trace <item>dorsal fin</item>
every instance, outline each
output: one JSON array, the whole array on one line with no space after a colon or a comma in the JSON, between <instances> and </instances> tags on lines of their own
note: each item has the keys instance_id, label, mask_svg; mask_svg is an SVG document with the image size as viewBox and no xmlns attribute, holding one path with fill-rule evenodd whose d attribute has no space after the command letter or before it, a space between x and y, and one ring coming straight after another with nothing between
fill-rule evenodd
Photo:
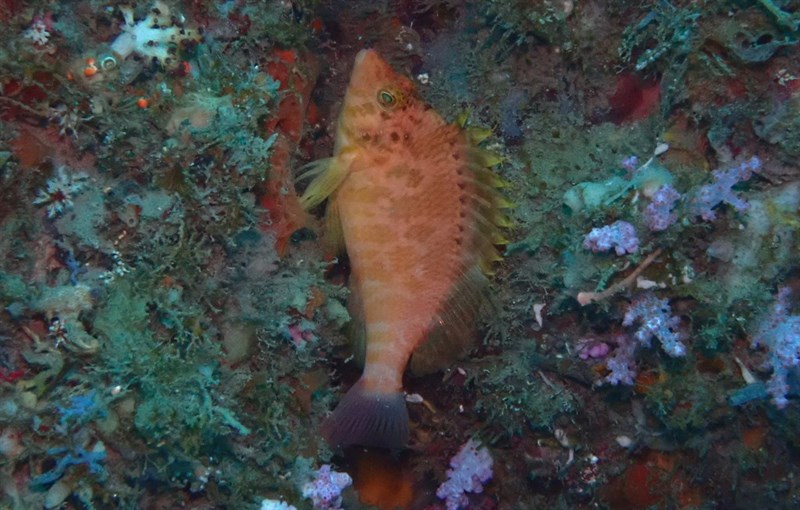
<instances>
[{"instance_id":1,"label":"dorsal fin","mask_svg":"<svg viewBox=\"0 0 800 510\"><path fill-rule=\"evenodd\" d=\"M507 186L505 182L488 168L501 162L502 158L495 154L476 147L477 143L488 136L487 132L467 127L466 137L470 145L468 152L468 174L471 178L469 189L473 245L460 270L460 276L454 285L444 305L435 318L426 339L415 349L410 362L411 371L420 375L431 373L445 368L466 355L473 348L475 337L475 319L490 303L488 274L492 274L494 263L502 258L496 246L508 243L501 229L510 226L510 219L501 211L513 205L499 193L498 188Z\"/></svg>"},{"instance_id":2,"label":"dorsal fin","mask_svg":"<svg viewBox=\"0 0 800 510\"><path fill-rule=\"evenodd\" d=\"M500 163L502 159L500 156L476 147L469 149L469 173L472 177L472 182L470 198L472 203L471 212L474 231L474 242L473 249L476 255L476 264L486 274L493 274L492 265L502 258L496 246L507 244L507 240L503 234L502 229L509 227L512 223L503 210L512 208L513 204L509 201L497 190L501 187L505 187L506 183L489 168ZM468 274L469 268L465 268L465 274Z\"/></svg>"}]
</instances>

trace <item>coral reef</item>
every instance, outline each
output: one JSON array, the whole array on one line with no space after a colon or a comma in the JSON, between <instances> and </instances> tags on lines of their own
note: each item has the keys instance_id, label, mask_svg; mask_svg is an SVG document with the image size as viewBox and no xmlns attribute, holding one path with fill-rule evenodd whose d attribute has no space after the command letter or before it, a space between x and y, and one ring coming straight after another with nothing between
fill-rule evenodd
<instances>
[{"instance_id":1,"label":"coral reef","mask_svg":"<svg viewBox=\"0 0 800 510\"><path fill-rule=\"evenodd\" d=\"M788 0L506 1L325 2L272 0L257 3L166 0L131 3L0 1L0 435L0 508L318 508L436 510L455 508L789 508L800 496L793 478L799 449L798 320L800 225L800 12ZM320 210L303 211L299 201L308 164L332 155L342 99L356 53L367 46L379 52L449 124L465 128L500 160L495 183L511 203L509 229L491 242L507 242L503 261L493 266L490 308L465 329L476 348L438 373L403 377L410 420L410 448L394 452L332 451L320 436L320 425L358 376L357 295L350 294L348 254L331 251Z\"/></svg>"}]
</instances>

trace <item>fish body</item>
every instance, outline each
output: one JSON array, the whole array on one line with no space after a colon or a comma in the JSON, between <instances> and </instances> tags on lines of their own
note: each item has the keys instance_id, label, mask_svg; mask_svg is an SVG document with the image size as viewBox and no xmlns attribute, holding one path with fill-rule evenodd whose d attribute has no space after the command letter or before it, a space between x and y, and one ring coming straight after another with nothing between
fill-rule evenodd
<instances>
[{"instance_id":1,"label":"fish body","mask_svg":"<svg viewBox=\"0 0 800 510\"><path fill-rule=\"evenodd\" d=\"M321 168L301 200L308 208L327 198L328 233L344 247L350 260L351 309L359 326L357 336L364 338L364 372L323 426L323 434L335 446L354 444L401 448L408 440L408 419L402 389L402 377L412 355L417 372L432 372L469 350L472 322L485 298L486 282L484 271L498 255L493 245L501 239L496 230L503 221L497 210L502 204L486 165L492 157L476 148L473 139L462 127L448 123L418 96L412 81L394 71L374 50L362 50L357 56L338 124L334 157Z\"/></svg>"}]
</instances>

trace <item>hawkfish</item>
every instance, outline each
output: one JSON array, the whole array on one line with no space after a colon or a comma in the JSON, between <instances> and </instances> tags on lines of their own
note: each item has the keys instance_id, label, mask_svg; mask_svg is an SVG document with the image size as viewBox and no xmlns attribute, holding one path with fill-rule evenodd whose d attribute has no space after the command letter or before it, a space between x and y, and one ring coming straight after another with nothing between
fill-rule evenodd
<instances>
[{"instance_id":1,"label":"hawkfish","mask_svg":"<svg viewBox=\"0 0 800 510\"><path fill-rule=\"evenodd\" d=\"M333 447L356 445L396 448L407 446L410 426L401 379L408 364L415 374L433 373L446 367L472 350L475 318L485 305L492 263L500 259L497 247L505 242L501 230L509 222L502 210L510 205L498 191L504 182L489 169L500 162L500 157L477 147L490 131L464 127L464 122L448 123L418 95L412 80L397 72L372 49L358 52L339 117L333 157L312 164L307 174L314 177L300 200L309 209L327 200L325 234L339 250L345 251L350 261L349 289L354 349L363 363L363 372L322 425L322 434Z\"/></svg>"}]
</instances>

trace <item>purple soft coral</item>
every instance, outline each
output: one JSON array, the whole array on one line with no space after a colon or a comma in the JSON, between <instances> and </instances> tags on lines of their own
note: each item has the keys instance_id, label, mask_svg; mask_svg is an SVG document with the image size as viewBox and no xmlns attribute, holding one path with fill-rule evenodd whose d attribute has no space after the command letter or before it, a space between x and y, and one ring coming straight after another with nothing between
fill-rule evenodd
<instances>
[{"instance_id":1,"label":"purple soft coral","mask_svg":"<svg viewBox=\"0 0 800 510\"><path fill-rule=\"evenodd\" d=\"M670 316L671 309L666 299L660 299L650 292L638 296L634 299L624 317L623 326L630 326L637 322L641 323L639 328L633 336L642 344L646 346L650 345L652 337L657 337L666 353L673 357L679 357L686 354L686 348L680 340L680 335L677 331L680 321L678 317Z\"/></svg>"},{"instance_id":2,"label":"purple soft coral","mask_svg":"<svg viewBox=\"0 0 800 510\"><path fill-rule=\"evenodd\" d=\"M618 334L606 338L605 341L590 337L579 340L577 346L577 353L580 358L587 361L591 364L603 363L608 371L608 375L596 383L599 384L607 383L613 385L633 385L637 374L637 367L635 359L635 352L638 345L628 334Z\"/></svg>"},{"instance_id":3,"label":"purple soft coral","mask_svg":"<svg viewBox=\"0 0 800 510\"><path fill-rule=\"evenodd\" d=\"M712 221L716 219L716 214L712 209L721 203L726 203L738 211L746 210L748 203L733 192L732 187L740 182L749 180L753 172L761 167L761 160L757 157L753 157L738 166L725 170L717 170L713 171L714 182L701 187L692 200L690 210L691 216L700 216L707 221Z\"/></svg>"},{"instance_id":4,"label":"purple soft coral","mask_svg":"<svg viewBox=\"0 0 800 510\"><path fill-rule=\"evenodd\" d=\"M637 367L635 359L636 343L630 339L627 335L617 335L617 347L611 357L606 362L606 367L610 373L601 381L614 385L633 385L637 374Z\"/></svg>"},{"instance_id":5,"label":"purple soft coral","mask_svg":"<svg viewBox=\"0 0 800 510\"><path fill-rule=\"evenodd\" d=\"M340 509L341 501L341 491L352 484L352 480L348 474L332 471L331 466L326 464L318 470L314 479L308 482L303 486L302 491L303 496L312 500L312 503L315 510L336 510Z\"/></svg>"},{"instance_id":6,"label":"purple soft coral","mask_svg":"<svg viewBox=\"0 0 800 510\"><path fill-rule=\"evenodd\" d=\"M660 187L653 196L651 203L644 209L644 216L645 222L651 231L662 231L666 229L677 220L677 215L672 212L675 203L681 196L672 186L665 184Z\"/></svg>"},{"instance_id":7,"label":"purple soft coral","mask_svg":"<svg viewBox=\"0 0 800 510\"><path fill-rule=\"evenodd\" d=\"M769 363L773 369L773 373L767 384L767 390L773 397L774 404L779 408L785 407L788 403L786 396L789 390L787 379L789 372L800 364L800 316L788 314L788 301L791 291L787 286L779 290L776 300L769 314L762 319L752 340L752 347L765 347L769 349L770 359Z\"/></svg>"},{"instance_id":8,"label":"purple soft coral","mask_svg":"<svg viewBox=\"0 0 800 510\"><path fill-rule=\"evenodd\" d=\"M437 491L437 496L445 501L447 510L457 510L467 507L469 503L466 493L481 493L483 489L483 484L492 478L492 473L493 460L486 447L480 447L480 443L470 438L450 461L451 469L447 470L448 480L440 485Z\"/></svg>"},{"instance_id":9,"label":"purple soft coral","mask_svg":"<svg viewBox=\"0 0 800 510\"><path fill-rule=\"evenodd\" d=\"M636 234L635 228L630 223L623 221L617 221L612 224L598 228L595 228L585 236L583 244L584 248L592 250L594 252L604 252L613 248L617 255L623 255L627 253L636 253L639 241Z\"/></svg>"}]
</instances>

